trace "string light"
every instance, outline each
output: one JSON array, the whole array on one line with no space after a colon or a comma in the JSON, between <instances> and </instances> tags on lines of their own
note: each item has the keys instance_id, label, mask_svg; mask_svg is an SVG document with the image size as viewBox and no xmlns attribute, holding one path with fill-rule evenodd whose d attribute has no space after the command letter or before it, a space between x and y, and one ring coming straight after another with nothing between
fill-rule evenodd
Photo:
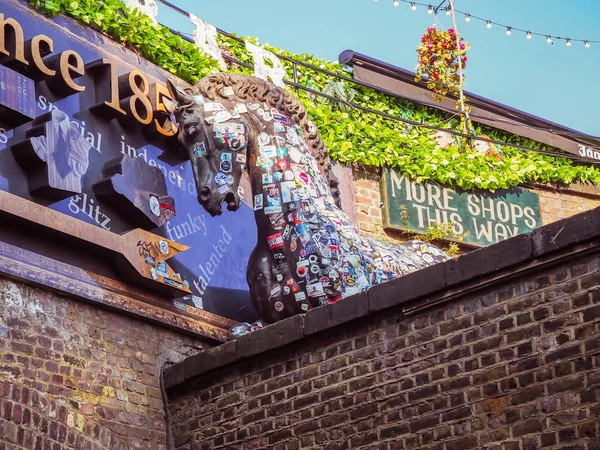
<instances>
[{"instance_id":1,"label":"string light","mask_svg":"<svg viewBox=\"0 0 600 450\"><path fill-rule=\"evenodd\" d=\"M585 48L590 48L592 43L600 43L600 40L589 40L565 38L553 36L549 34L536 32L519 28L515 28L491 20L476 16L473 16L469 13L456 9L455 10L457 13L464 14L466 23L470 23L472 19L478 20L486 23L486 28L489 30L493 28L493 25L506 28L506 35L511 36L513 31L525 33L527 40L531 40L534 35L542 37L546 36L546 42L550 45L552 45L554 40L563 40L567 47L571 47L574 42L582 42ZM428 15L437 15L438 11L433 5L411 0L394 0L393 5L398 8L400 2L406 3L410 3L412 11L417 11L417 6L426 6L427 8ZM446 16L452 16L452 10L451 6L445 6ZM375 0L373 1L377 2L380 0ZM441 4L438 8L442 6Z\"/></svg>"},{"instance_id":2,"label":"string light","mask_svg":"<svg viewBox=\"0 0 600 450\"><path fill-rule=\"evenodd\" d=\"M375 4L376 3L380 0L374 0Z\"/></svg>"}]
</instances>

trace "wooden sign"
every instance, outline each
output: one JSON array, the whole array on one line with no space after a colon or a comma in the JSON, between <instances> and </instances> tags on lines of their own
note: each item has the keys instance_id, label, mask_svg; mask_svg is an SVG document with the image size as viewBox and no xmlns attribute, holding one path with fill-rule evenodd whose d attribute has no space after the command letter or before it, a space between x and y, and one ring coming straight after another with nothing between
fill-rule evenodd
<instances>
[{"instance_id":1,"label":"wooden sign","mask_svg":"<svg viewBox=\"0 0 600 450\"><path fill-rule=\"evenodd\" d=\"M38 233L45 233L53 238L66 240L74 246L84 247L86 251L95 252L99 255L110 254L119 268L119 272L123 280L166 296L177 297L191 293L189 287L184 284L181 278L165 261L188 249L189 247L140 229L135 229L121 235L108 231L24 199L7 192L0 191L0 216L3 220L3 226L9 221L31 227Z\"/></svg>"},{"instance_id":2,"label":"wooden sign","mask_svg":"<svg viewBox=\"0 0 600 450\"><path fill-rule=\"evenodd\" d=\"M493 193L482 191L467 192L455 190L432 182L416 183L409 180L394 170L385 169L382 176L381 187L383 202L383 216L384 228L424 232L435 223L454 223L453 231L458 235L468 233L462 242L475 246L487 246L522 233L529 232L541 226L541 221L538 195L524 189L514 188L507 190L498 190Z\"/></svg>"}]
</instances>

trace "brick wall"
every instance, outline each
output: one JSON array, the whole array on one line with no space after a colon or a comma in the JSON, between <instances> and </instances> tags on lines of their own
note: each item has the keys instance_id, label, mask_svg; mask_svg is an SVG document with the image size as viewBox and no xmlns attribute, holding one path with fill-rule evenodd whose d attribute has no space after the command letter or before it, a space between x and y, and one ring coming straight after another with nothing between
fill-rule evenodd
<instances>
[{"instance_id":1,"label":"brick wall","mask_svg":"<svg viewBox=\"0 0 600 450\"><path fill-rule=\"evenodd\" d=\"M198 352L205 345L199 340L134 319L5 279L0 279L0 449L54 450L73 449L98 450L165 449L165 429L164 410L158 376L164 361L179 361L185 356Z\"/></svg>"},{"instance_id":2,"label":"brick wall","mask_svg":"<svg viewBox=\"0 0 600 450\"><path fill-rule=\"evenodd\" d=\"M581 217L510 240L407 276L357 296L309 312L304 319L301 315L185 360L166 372L176 449L329 449L512 450L600 450L600 241L578 254L551 258L540 267L544 252L567 246L575 234L598 234L600 211ZM420 296L420 310L409 301L415 293L427 294L426 280L445 287L444 293L454 297L436 307L427 306L443 297L434 295Z\"/></svg>"},{"instance_id":3,"label":"brick wall","mask_svg":"<svg viewBox=\"0 0 600 450\"><path fill-rule=\"evenodd\" d=\"M407 240L407 235L401 232L393 230L384 230L380 206L382 202L380 192L379 176L376 169L360 167L354 170L355 192L358 226L362 233L386 240L403 242ZM594 193L592 189L585 189L583 193L578 190L561 190L550 188L529 188L539 195L540 211L543 226L600 206L600 191Z\"/></svg>"}]
</instances>

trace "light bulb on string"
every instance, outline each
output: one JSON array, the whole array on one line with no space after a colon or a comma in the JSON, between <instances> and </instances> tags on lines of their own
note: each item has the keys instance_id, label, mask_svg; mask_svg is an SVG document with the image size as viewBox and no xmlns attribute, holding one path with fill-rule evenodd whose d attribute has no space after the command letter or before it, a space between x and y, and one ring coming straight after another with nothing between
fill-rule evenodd
<instances>
[{"instance_id":1,"label":"light bulb on string","mask_svg":"<svg viewBox=\"0 0 600 450\"><path fill-rule=\"evenodd\" d=\"M450 16L451 14L451 10L450 6L447 6L446 9L446 16Z\"/></svg>"},{"instance_id":2,"label":"light bulb on string","mask_svg":"<svg viewBox=\"0 0 600 450\"><path fill-rule=\"evenodd\" d=\"M590 48L590 44L588 40L584 40L584 44L585 48Z\"/></svg>"},{"instance_id":3,"label":"light bulb on string","mask_svg":"<svg viewBox=\"0 0 600 450\"><path fill-rule=\"evenodd\" d=\"M547 44L552 44L552 40L550 35L545 36L548 38L546 40Z\"/></svg>"},{"instance_id":4,"label":"light bulb on string","mask_svg":"<svg viewBox=\"0 0 600 450\"><path fill-rule=\"evenodd\" d=\"M374 0L375 4L376 3L380 0Z\"/></svg>"},{"instance_id":5,"label":"light bulb on string","mask_svg":"<svg viewBox=\"0 0 600 450\"><path fill-rule=\"evenodd\" d=\"M531 32L529 31L527 31L526 39L527 38L529 40L533 39L532 38Z\"/></svg>"},{"instance_id":6,"label":"light bulb on string","mask_svg":"<svg viewBox=\"0 0 600 450\"><path fill-rule=\"evenodd\" d=\"M571 42L570 38L566 38L566 45L567 47L571 47L572 43L571 45Z\"/></svg>"},{"instance_id":7,"label":"light bulb on string","mask_svg":"<svg viewBox=\"0 0 600 450\"><path fill-rule=\"evenodd\" d=\"M417 10L417 6L416 6L415 2L411 2L411 9L412 11L416 11Z\"/></svg>"},{"instance_id":8,"label":"light bulb on string","mask_svg":"<svg viewBox=\"0 0 600 450\"><path fill-rule=\"evenodd\" d=\"M430 5L428 7L428 14L431 15L432 15L434 11L433 12L433 7L434 6Z\"/></svg>"},{"instance_id":9,"label":"light bulb on string","mask_svg":"<svg viewBox=\"0 0 600 450\"><path fill-rule=\"evenodd\" d=\"M490 20L487 20L487 24L486 27L488 30L492 28L492 24Z\"/></svg>"},{"instance_id":10,"label":"light bulb on string","mask_svg":"<svg viewBox=\"0 0 600 450\"><path fill-rule=\"evenodd\" d=\"M512 29L511 27L507 27L506 34L508 36L510 36L512 33Z\"/></svg>"},{"instance_id":11,"label":"light bulb on string","mask_svg":"<svg viewBox=\"0 0 600 450\"><path fill-rule=\"evenodd\" d=\"M394 7L398 7L399 5L399 4L398 0L394 0L393 5Z\"/></svg>"},{"instance_id":12,"label":"light bulb on string","mask_svg":"<svg viewBox=\"0 0 600 450\"><path fill-rule=\"evenodd\" d=\"M469 23L471 21L470 14L467 13L465 17L465 22Z\"/></svg>"}]
</instances>

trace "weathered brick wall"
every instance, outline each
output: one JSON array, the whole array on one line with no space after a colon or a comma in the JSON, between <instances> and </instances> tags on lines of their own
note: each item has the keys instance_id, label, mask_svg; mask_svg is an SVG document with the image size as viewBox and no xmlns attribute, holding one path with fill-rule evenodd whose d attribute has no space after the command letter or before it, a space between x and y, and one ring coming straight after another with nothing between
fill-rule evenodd
<instances>
[{"instance_id":1,"label":"weathered brick wall","mask_svg":"<svg viewBox=\"0 0 600 450\"><path fill-rule=\"evenodd\" d=\"M250 358L234 360L250 352L251 338L212 355L198 355L171 372L170 402L177 449L313 449L528 450L539 449L600 450L600 257L597 253L581 258L561 261L542 270L530 270L509 282L503 281L414 315L403 315L401 306L371 314L320 333L288 339L296 342ZM266 345L277 336L266 328L263 339L258 334L255 345ZM295 330L291 321L281 332L284 340ZM546 243L557 244L556 230L550 229ZM231 363L193 378L208 366L213 367ZM323 320L333 321L336 316L330 308ZM309 326L307 313L304 326L306 335ZM565 233L572 233L575 228L563 227ZM507 247L497 251L508 257ZM525 250L524 240L514 242ZM362 307L356 301L349 308Z\"/></svg>"},{"instance_id":2,"label":"weathered brick wall","mask_svg":"<svg viewBox=\"0 0 600 450\"><path fill-rule=\"evenodd\" d=\"M380 205L382 201L380 193L379 175L375 169L358 168L354 170L355 188L355 194L358 226L362 233L382 239L402 242L408 239L407 235L401 232L393 230L384 230ZM600 206L600 191L593 195L591 189L586 189L586 192L553 189L529 188L539 195L540 211L543 226Z\"/></svg>"},{"instance_id":3,"label":"weathered brick wall","mask_svg":"<svg viewBox=\"0 0 600 450\"><path fill-rule=\"evenodd\" d=\"M28 449L43 450L84 449L88 450L165 449L165 419L159 379L160 368L165 361L178 361L206 346L202 341L134 319L35 288L0 278L0 449Z\"/></svg>"}]
</instances>

